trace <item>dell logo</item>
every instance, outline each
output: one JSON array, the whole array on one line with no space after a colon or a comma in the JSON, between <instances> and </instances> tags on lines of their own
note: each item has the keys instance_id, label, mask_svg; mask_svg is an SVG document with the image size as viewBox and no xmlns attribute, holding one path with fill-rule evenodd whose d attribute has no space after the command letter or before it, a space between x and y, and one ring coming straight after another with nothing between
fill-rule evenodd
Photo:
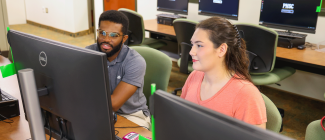
<instances>
[{"instance_id":1,"label":"dell logo","mask_svg":"<svg viewBox=\"0 0 325 140\"><path fill-rule=\"evenodd\" d=\"M39 59L40 63L43 67L45 67L47 63L47 57L45 53L45 52L42 51L39 55Z\"/></svg>"}]
</instances>

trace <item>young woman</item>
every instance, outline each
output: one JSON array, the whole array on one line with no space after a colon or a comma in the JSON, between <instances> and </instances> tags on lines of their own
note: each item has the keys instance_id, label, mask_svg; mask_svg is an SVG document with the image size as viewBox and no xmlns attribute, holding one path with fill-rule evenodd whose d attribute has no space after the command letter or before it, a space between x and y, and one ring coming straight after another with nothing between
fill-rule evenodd
<instances>
[{"instance_id":1,"label":"young woman","mask_svg":"<svg viewBox=\"0 0 325 140\"><path fill-rule=\"evenodd\" d=\"M264 101L258 89L252 84L248 69L249 62L248 57L246 54L246 48L245 41L240 38L237 27L233 25L226 19L218 17L213 17L199 23L196 27L196 30L191 39L192 47L190 54L193 60L193 67L194 71L190 74L182 90L181 98L185 99L224 114L251 124L265 129L267 120L266 115L266 110Z\"/></svg>"}]
</instances>

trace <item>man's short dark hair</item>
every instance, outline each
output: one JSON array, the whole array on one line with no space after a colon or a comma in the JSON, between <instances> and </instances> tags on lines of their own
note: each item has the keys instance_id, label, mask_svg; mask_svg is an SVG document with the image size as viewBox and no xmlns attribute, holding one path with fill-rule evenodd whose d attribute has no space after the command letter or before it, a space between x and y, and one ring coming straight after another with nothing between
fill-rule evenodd
<instances>
[{"instance_id":1,"label":"man's short dark hair","mask_svg":"<svg viewBox=\"0 0 325 140\"><path fill-rule=\"evenodd\" d=\"M110 21L115 23L122 24L123 28L122 26L122 31L124 35L127 35L129 25L129 21L126 15L125 15L121 12L114 10L109 10L104 12L100 15L99 22L99 27L102 20L103 21Z\"/></svg>"}]
</instances>

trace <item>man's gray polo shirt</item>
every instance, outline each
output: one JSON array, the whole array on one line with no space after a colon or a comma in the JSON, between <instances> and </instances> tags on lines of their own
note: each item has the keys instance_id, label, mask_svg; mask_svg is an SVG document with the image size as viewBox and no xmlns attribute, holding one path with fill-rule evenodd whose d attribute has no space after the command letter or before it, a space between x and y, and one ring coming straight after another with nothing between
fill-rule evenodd
<instances>
[{"instance_id":1,"label":"man's gray polo shirt","mask_svg":"<svg viewBox=\"0 0 325 140\"><path fill-rule=\"evenodd\" d=\"M145 72L146 68L146 63L144 59L139 53L125 45L124 44L117 58L110 62L107 59L108 70L110 89L111 94L113 94L113 92L120 81L122 81L135 86L139 88L136 91L124 104L116 113L121 114L131 114L136 112L142 110L146 116L150 116L150 113L146 104L146 98L143 93L144 79ZM99 51L97 44L97 43L91 45L86 47L88 49Z\"/></svg>"}]
</instances>

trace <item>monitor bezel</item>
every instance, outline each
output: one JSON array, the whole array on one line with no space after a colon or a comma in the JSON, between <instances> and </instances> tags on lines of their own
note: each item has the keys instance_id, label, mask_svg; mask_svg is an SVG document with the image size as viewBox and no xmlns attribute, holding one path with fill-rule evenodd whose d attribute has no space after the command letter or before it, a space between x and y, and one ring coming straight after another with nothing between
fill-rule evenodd
<instances>
[{"instance_id":1,"label":"monitor bezel","mask_svg":"<svg viewBox=\"0 0 325 140\"><path fill-rule=\"evenodd\" d=\"M316 26L315 29L311 29L309 28L296 26L290 25L288 25L280 24L267 22L261 21L260 20L259 25L260 25L271 28L281 29L286 30L295 31L314 34L316 33Z\"/></svg>"},{"instance_id":2,"label":"monitor bezel","mask_svg":"<svg viewBox=\"0 0 325 140\"><path fill-rule=\"evenodd\" d=\"M238 0L238 6L237 13L237 17L231 16L226 14L218 13L204 11L198 12L198 15L214 16L220 16L225 18L234 20L238 20L239 14L239 10L240 0ZM198 10L200 10L200 2L198 2Z\"/></svg>"},{"instance_id":3,"label":"monitor bezel","mask_svg":"<svg viewBox=\"0 0 325 140\"><path fill-rule=\"evenodd\" d=\"M210 12L199 12L199 15L212 16L220 16L225 18L234 20L238 20L238 17L239 15L236 17L223 14L219 14Z\"/></svg>"},{"instance_id":4,"label":"monitor bezel","mask_svg":"<svg viewBox=\"0 0 325 140\"><path fill-rule=\"evenodd\" d=\"M188 7L189 1L190 0L187 0L187 12L177 10L173 9L165 8L158 8L158 1L160 0L157 0L157 11L170 12L175 14L179 14L188 15L188 9L189 5Z\"/></svg>"}]
</instances>

